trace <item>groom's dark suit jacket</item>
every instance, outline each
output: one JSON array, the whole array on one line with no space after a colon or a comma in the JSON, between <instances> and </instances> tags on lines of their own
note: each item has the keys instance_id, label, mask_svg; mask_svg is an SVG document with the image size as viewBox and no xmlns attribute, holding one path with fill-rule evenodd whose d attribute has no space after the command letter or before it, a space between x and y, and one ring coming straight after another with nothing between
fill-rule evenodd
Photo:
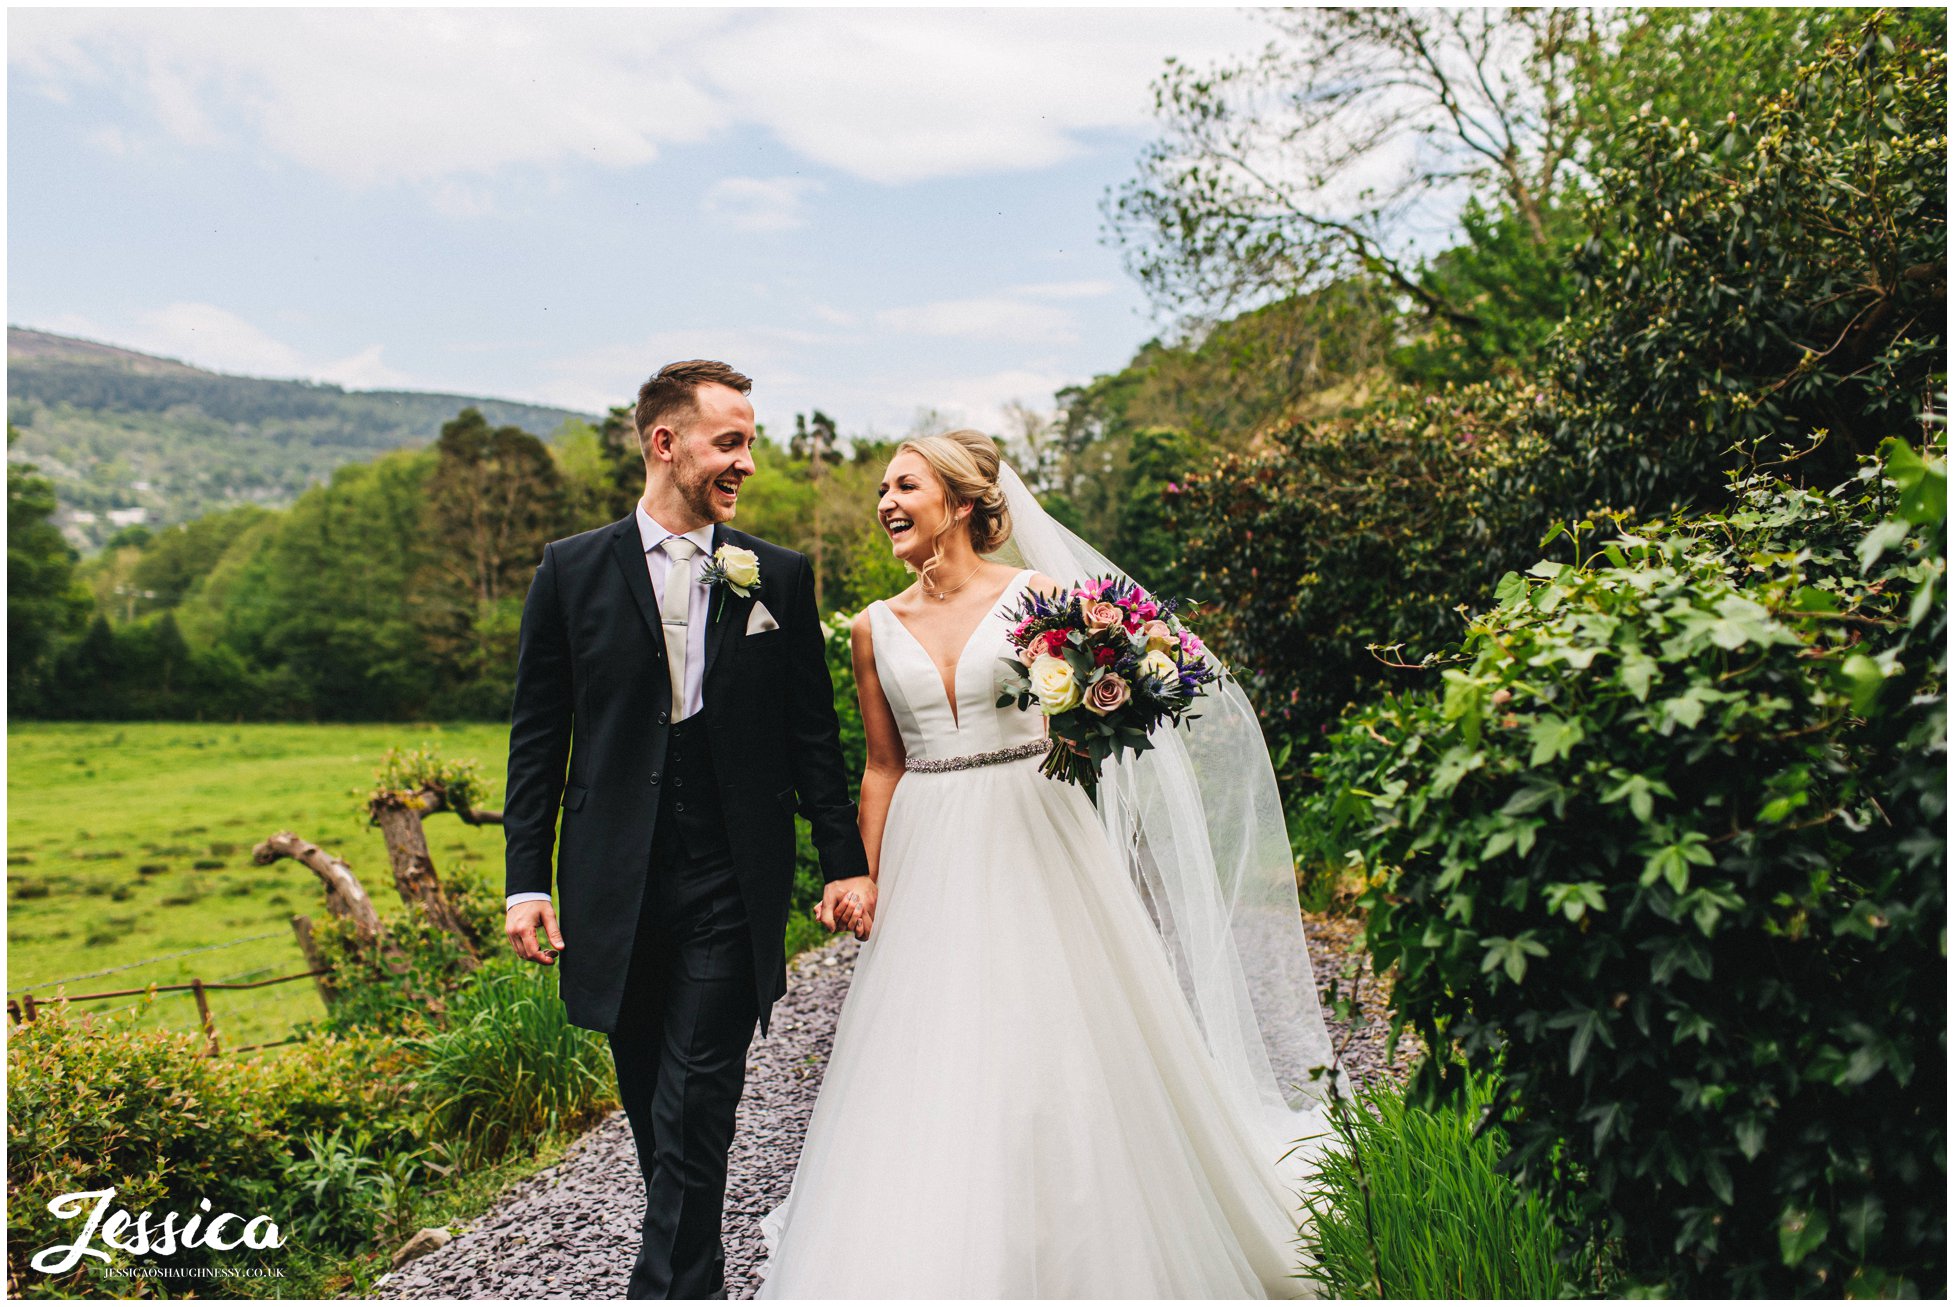
<instances>
[{"instance_id":1,"label":"groom's dark suit jacket","mask_svg":"<svg viewBox=\"0 0 1954 1307\"><path fill-rule=\"evenodd\" d=\"M565 945L558 957L561 996L574 1025L614 1031L650 866L671 711L670 682L658 608L634 514L616 523L545 545L521 618L504 819L507 893L550 892L559 803L563 814L555 891ZM711 595L701 713L718 777L724 824L752 937L761 1026L785 986L783 940L795 865L794 812L808 818L826 881L868 872L845 772L810 567L805 557L720 524L713 531L713 548L729 543L756 553L761 587L749 598L720 586ZM779 629L745 634L755 601L765 604Z\"/></svg>"}]
</instances>

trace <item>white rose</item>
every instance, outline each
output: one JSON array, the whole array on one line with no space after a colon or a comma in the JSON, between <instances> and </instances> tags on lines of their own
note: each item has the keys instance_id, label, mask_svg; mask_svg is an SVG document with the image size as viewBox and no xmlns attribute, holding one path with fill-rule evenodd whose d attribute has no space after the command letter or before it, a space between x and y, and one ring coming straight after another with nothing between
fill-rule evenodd
<instances>
[{"instance_id":1,"label":"white rose","mask_svg":"<svg viewBox=\"0 0 1954 1307\"><path fill-rule=\"evenodd\" d=\"M1178 685L1178 667L1172 657L1160 650L1156 649L1149 652L1140 662L1138 671L1141 676L1152 676L1164 680L1171 686Z\"/></svg>"},{"instance_id":2,"label":"white rose","mask_svg":"<svg viewBox=\"0 0 1954 1307\"><path fill-rule=\"evenodd\" d=\"M759 571L757 555L753 551L729 545L723 545L715 552L715 558L728 582L741 590L748 590L758 581Z\"/></svg>"},{"instance_id":3,"label":"white rose","mask_svg":"<svg viewBox=\"0 0 1954 1307\"><path fill-rule=\"evenodd\" d=\"M1047 655L1035 660L1029 669L1029 678L1033 692L1039 701L1041 710L1046 716L1055 716L1079 706L1082 698L1081 688L1069 663L1062 657Z\"/></svg>"}]
</instances>

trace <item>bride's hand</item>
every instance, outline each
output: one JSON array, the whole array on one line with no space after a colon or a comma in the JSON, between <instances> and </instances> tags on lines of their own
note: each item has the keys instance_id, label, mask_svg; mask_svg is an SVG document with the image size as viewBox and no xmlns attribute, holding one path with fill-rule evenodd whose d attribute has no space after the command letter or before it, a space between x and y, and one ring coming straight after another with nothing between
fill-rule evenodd
<instances>
[{"instance_id":1,"label":"bride's hand","mask_svg":"<svg viewBox=\"0 0 1954 1307\"><path fill-rule=\"evenodd\" d=\"M874 879L865 875L830 882L824 889L823 899L813 912L818 923L830 930L848 929L861 941L869 938L876 902L876 887Z\"/></svg>"}]
</instances>

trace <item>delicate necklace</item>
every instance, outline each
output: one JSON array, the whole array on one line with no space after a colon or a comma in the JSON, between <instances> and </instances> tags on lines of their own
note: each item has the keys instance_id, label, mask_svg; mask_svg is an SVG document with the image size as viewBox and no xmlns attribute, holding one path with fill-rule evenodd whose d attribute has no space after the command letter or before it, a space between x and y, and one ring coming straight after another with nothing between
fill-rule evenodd
<instances>
[{"instance_id":1,"label":"delicate necklace","mask_svg":"<svg viewBox=\"0 0 1954 1307\"><path fill-rule=\"evenodd\" d=\"M926 585L923 592L926 596L939 601L943 601L963 588L974 576L976 571L981 569L982 560L978 561L964 579L952 588L931 591Z\"/></svg>"}]
</instances>

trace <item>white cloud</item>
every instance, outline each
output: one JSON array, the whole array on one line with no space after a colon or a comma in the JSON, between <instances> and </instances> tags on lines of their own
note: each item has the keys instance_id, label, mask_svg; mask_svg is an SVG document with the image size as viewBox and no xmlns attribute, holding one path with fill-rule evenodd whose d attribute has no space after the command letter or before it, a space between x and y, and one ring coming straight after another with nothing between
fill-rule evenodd
<instances>
[{"instance_id":1,"label":"white cloud","mask_svg":"<svg viewBox=\"0 0 1954 1307\"><path fill-rule=\"evenodd\" d=\"M820 183L811 179L790 177L768 179L729 177L716 182L702 198L701 209L708 216L722 220L739 230L754 232L786 231L806 225L800 204L805 196L822 188Z\"/></svg>"},{"instance_id":2,"label":"white cloud","mask_svg":"<svg viewBox=\"0 0 1954 1307\"><path fill-rule=\"evenodd\" d=\"M8 19L10 65L22 84L60 101L79 87L123 89L134 113L197 147L242 141L357 186L491 178L502 167L587 162L614 169L644 167L667 145L704 141L742 125L759 126L805 158L878 183L1043 168L1079 153L1088 134L1110 129L1143 130L1152 122L1148 86L1169 52L1196 63L1261 43L1262 33L1241 13L1217 9L1092 10L306 9L50 9L15 9ZM454 197L432 189L434 200L453 210Z\"/></svg>"},{"instance_id":3,"label":"white cloud","mask_svg":"<svg viewBox=\"0 0 1954 1307\"><path fill-rule=\"evenodd\" d=\"M885 309L876 314L876 323L888 331L938 337L1022 343L1065 344L1078 340L1077 322L1071 312L1029 299L1002 295L938 301L916 306Z\"/></svg>"},{"instance_id":4,"label":"white cloud","mask_svg":"<svg viewBox=\"0 0 1954 1307\"><path fill-rule=\"evenodd\" d=\"M137 312L128 324L107 327L83 314L57 314L37 324L46 330L128 348L228 374L333 382L351 388L430 388L382 361L383 346L373 343L344 358L318 362L235 313L210 303L183 301Z\"/></svg>"},{"instance_id":5,"label":"white cloud","mask_svg":"<svg viewBox=\"0 0 1954 1307\"><path fill-rule=\"evenodd\" d=\"M218 306L199 302L179 302L137 313L134 327L122 337L135 349L175 358L212 370L239 374L289 378L308 374L303 355L240 316Z\"/></svg>"},{"instance_id":6,"label":"white cloud","mask_svg":"<svg viewBox=\"0 0 1954 1307\"><path fill-rule=\"evenodd\" d=\"M412 377L385 364L382 359L383 346L374 343L352 355L313 370L312 375L320 380L329 381L354 389L427 389L431 387L413 385Z\"/></svg>"},{"instance_id":7,"label":"white cloud","mask_svg":"<svg viewBox=\"0 0 1954 1307\"><path fill-rule=\"evenodd\" d=\"M809 350L831 341L828 335L791 328L760 326L756 327L709 327L657 331L630 342L545 360L542 366L548 377L528 395L537 401L600 414L613 406L634 401L639 386L662 365L682 359L701 358L721 360L754 378L753 404L763 414L779 411L779 397L806 382Z\"/></svg>"},{"instance_id":8,"label":"white cloud","mask_svg":"<svg viewBox=\"0 0 1954 1307\"><path fill-rule=\"evenodd\" d=\"M1035 409L1048 407L1056 390L1077 382L1081 378L1045 370L1019 367L971 376L947 376L908 385L907 389L951 419L983 430L994 437L1006 434L1004 407L1014 400L1027 403Z\"/></svg>"},{"instance_id":9,"label":"white cloud","mask_svg":"<svg viewBox=\"0 0 1954 1307\"><path fill-rule=\"evenodd\" d=\"M103 124L87 132L83 138L87 143L108 154L116 156L125 156L132 152L133 146L126 133L119 126L112 124Z\"/></svg>"}]
</instances>

